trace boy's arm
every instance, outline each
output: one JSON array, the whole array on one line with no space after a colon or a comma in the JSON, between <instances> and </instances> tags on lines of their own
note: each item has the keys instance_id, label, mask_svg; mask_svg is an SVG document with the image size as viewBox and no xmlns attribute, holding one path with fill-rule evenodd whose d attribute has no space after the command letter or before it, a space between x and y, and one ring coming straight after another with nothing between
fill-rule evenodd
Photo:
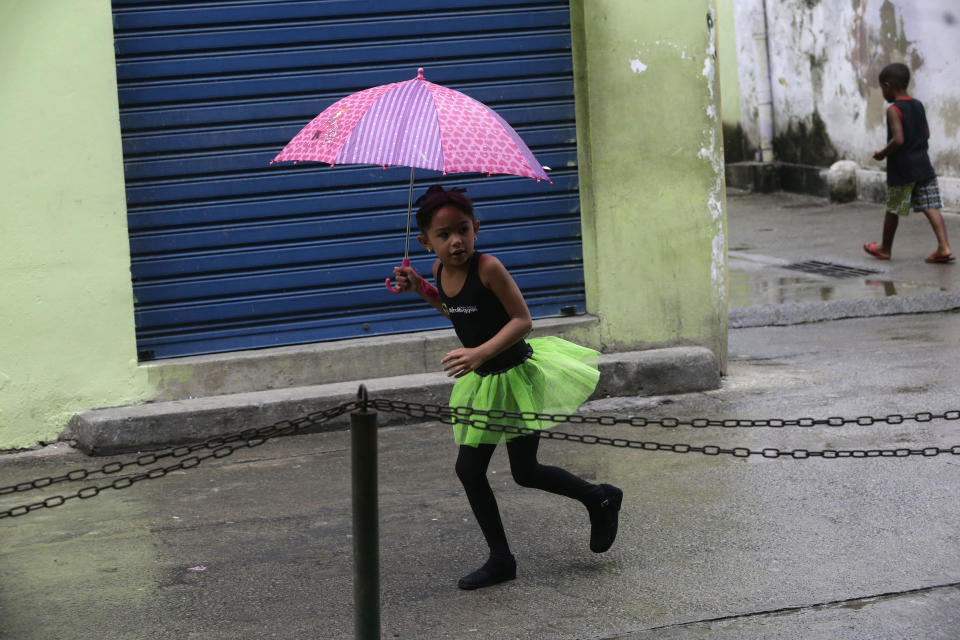
<instances>
[{"instance_id":1,"label":"boy's arm","mask_svg":"<svg viewBox=\"0 0 960 640\"><path fill-rule=\"evenodd\" d=\"M892 137L885 146L874 154L874 159L881 160L896 152L904 143L904 135L900 111L895 105L891 105L887 111L887 121L890 127L892 133Z\"/></svg>"}]
</instances>

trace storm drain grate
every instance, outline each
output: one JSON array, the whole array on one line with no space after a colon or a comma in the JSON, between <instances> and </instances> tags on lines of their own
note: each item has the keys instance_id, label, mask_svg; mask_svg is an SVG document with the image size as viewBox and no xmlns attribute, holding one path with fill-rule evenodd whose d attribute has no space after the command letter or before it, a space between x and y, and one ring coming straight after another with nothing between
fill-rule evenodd
<instances>
[{"instance_id":1,"label":"storm drain grate","mask_svg":"<svg viewBox=\"0 0 960 640\"><path fill-rule=\"evenodd\" d=\"M835 278L847 278L865 276L880 273L875 270L866 269L813 260L809 261L790 264L782 267L789 270L800 271Z\"/></svg>"}]
</instances>

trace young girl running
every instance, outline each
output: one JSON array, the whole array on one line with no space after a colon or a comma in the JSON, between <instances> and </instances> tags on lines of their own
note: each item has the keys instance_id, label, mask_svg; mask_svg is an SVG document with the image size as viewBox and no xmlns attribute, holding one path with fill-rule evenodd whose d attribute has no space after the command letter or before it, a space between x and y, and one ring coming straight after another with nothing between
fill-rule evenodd
<instances>
[{"instance_id":1,"label":"young girl running","mask_svg":"<svg viewBox=\"0 0 960 640\"><path fill-rule=\"evenodd\" d=\"M572 413L589 397L598 382L598 352L555 337L524 339L532 327L531 316L519 288L502 263L493 256L473 250L480 223L474 219L472 203L457 189L446 190L435 184L417 202L418 241L438 257L433 267L436 290L411 267L395 267L394 272L399 290L415 292L451 320L463 347L449 352L441 361L446 374L457 378L450 400L450 406L523 412ZM490 550L489 559L478 569L458 581L460 589L478 589L516 578L516 562L510 551L496 501L485 474L497 442L506 441L513 479L522 486L533 487L575 499L586 505L591 522L590 549L599 553L608 550L616 537L622 490L608 484L594 485L562 469L537 462L539 436L510 434L454 423L453 431L459 450L455 468ZM541 430L552 426L552 421L500 419L493 421Z\"/></svg>"}]
</instances>

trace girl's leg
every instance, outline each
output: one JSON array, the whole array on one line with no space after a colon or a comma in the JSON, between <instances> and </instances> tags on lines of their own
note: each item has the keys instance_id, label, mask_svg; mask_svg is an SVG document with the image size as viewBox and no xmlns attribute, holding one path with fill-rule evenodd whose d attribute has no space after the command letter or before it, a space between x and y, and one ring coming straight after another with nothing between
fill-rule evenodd
<instances>
[{"instance_id":1,"label":"girl's leg","mask_svg":"<svg viewBox=\"0 0 960 640\"><path fill-rule=\"evenodd\" d=\"M460 445L456 466L456 472L464 488L471 507L489 547L492 555L511 555L496 500L487 478L488 465L495 448L493 444L482 444L476 447Z\"/></svg>"},{"instance_id":2,"label":"girl's leg","mask_svg":"<svg viewBox=\"0 0 960 640\"><path fill-rule=\"evenodd\" d=\"M477 447L460 445L456 466L456 472L463 485L472 509L490 549L490 556L486 563L478 569L460 579L457 586L463 589L478 589L514 579L516 575L516 563L510 552L495 497L487 479L487 468L496 445L482 444Z\"/></svg>"},{"instance_id":3,"label":"girl's leg","mask_svg":"<svg viewBox=\"0 0 960 640\"><path fill-rule=\"evenodd\" d=\"M952 254L948 240L946 227L941 212L937 209L926 209L924 213L931 225L935 234L938 243L937 252L940 256L947 256Z\"/></svg>"},{"instance_id":4,"label":"girl's leg","mask_svg":"<svg viewBox=\"0 0 960 640\"><path fill-rule=\"evenodd\" d=\"M516 438L508 442L507 446L513 476L516 482L522 486L538 488L553 493L576 499L585 505L590 516L591 527L590 550L600 553L609 549L616 537L618 526L618 513L620 509L623 494L620 489L608 484L594 485L560 468L540 464L537 460L537 452L540 439L536 434Z\"/></svg>"},{"instance_id":5,"label":"girl's leg","mask_svg":"<svg viewBox=\"0 0 960 640\"><path fill-rule=\"evenodd\" d=\"M575 499L589 506L602 492L599 485L592 484L560 468L540 464L537 459L540 438L534 434L513 439L506 444L514 480L521 486L536 488Z\"/></svg>"}]
</instances>

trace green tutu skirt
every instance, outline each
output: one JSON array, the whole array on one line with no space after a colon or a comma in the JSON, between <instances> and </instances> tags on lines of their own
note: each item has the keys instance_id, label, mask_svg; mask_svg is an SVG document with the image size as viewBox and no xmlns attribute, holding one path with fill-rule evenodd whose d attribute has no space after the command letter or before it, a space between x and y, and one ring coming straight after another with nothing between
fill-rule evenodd
<instances>
[{"instance_id":1,"label":"green tutu skirt","mask_svg":"<svg viewBox=\"0 0 960 640\"><path fill-rule=\"evenodd\" d=\"M527 340L533 352L525 361L502 373L483 376L472 372L458 379L452 391L449 404L452 408L465 407L474 410L496 410L561 414L573 414L593 392L599 379L598 361L599 352L556 337L544 337ZM491 431L460 423L454 419L453 430L456 443L462 445L495 444L518 437L522 434ZM555 426L555 422L543 420L524 420L513 418L493 418L469 413L460 408L458 415L471 419L539 430Z\"/></svg>"}]
</instances>

